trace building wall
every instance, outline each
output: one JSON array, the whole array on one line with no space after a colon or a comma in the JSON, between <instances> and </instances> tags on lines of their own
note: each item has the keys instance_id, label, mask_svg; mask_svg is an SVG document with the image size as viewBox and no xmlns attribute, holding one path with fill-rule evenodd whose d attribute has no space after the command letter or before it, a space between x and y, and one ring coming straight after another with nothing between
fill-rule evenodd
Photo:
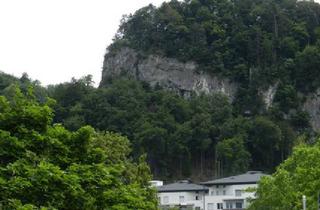
<instances>
[{"instance_id":1,"label":"building wall","mask_svg":"<svg viewBox=\"0 0 320 210\"><path fill-rule=\"evenodd\" d=\"M248 192L244 192L249 188L257 187L257 184L244 184L240 185L217 185L209 186L209 192L204 196L204 192L166 192L158 193L159 202L161 207L188 206L188 209L211 210L217 210L218 208L217 204L222 204L224 210L228 209L227 202L234 207L231 209L236 209L235 202L243 201L243 209L247 208L248 204L247 199L250 198L254 198L254 193ZM180 196L183 196L183 200L181 200ZM236 189L238 192L236 195ZM241 193L239 194L239 190Z\"/></svg>"},{"instance_id":2,"label":"building wall","mask_svg":"<svg viewBox=\"0 0 320 210\"><path fill-rule=\"evenodd\" d=\"M218 202L223 204L223 209L229 209L227 205L227 202L232 203L231 206L232 204L233 209L236 209L235 204L236 201L243 201L243 208L246 208L248 205L247 199L250 198L254 198L254 193L248 192L244 192L249 188L257 187L257 184L244 184L240 185L217 185L209 186L209 192L205 199L206 201L206 210L210 210L210 208L208 208L209 204L213 204L213 210L219 209L217 207Z\"/></svg>"},{"instance_id":3,"label":"building wall","mask_svg":"<svg viewBox=\"0 0 320 210\"><path fill-rule=\"evenodd\" d=\"M204 210L203 207L205 205L204 194L203 192L161 192L163 193L158 193L158 197L160 205L161 206L171 206L169 207L178 206L192 206L192 209L195 209ZM183 197L183 200L180 198Z\"/></svg>"}]
</instances>

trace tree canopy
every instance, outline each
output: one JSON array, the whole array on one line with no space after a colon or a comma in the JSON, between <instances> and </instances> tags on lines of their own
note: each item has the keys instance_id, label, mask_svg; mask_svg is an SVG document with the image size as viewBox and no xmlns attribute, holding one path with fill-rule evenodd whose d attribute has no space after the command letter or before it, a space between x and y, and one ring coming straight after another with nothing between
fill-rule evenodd
<instances>
[{"instance_id":1,"label":"tree canopy","mask_svg":"<svg viewBox=\"0 0 320 210\"><path fill-rule=\"evenodd\" d=\"M199 66L199 71L204 71L225 77L238 83L240 87L236 101L238 110L244 112L248 110L255 113L259 112L263 107L259 95L260 91L275 84L280 84L277 91L284 97L277 97L274 102L281 103L280 111L288 114L290 108L299 109L299 101L303 101L303 97L299 98L297 92L309 93L315 91L320 85L317 76L319 72L320 22L320 5L313 1L283 0L187 0L180 1L173 0L164 3L158 8L152 5L142 8L133 14L125 16L122 21L114 42L108 49L108 53L113 53L123 46L133 48L143 55L156 54L178 59L182 61L195 61ZM290 107L283 107L284 103L288 103ZM288 88L292 89L288 93Z\"/></svg>"},{"instance_id":2,"label":"tree canopy","mask_svg":"<svg viewBox=\"0 0 320 210\"><path fill-rule=\"evenodd\" d=\"M277 166L291 154L296 137L306 134L312 140L315 135L310 126L310 117L304 110L304 103L307 95L316 91L320 86L318 75L320 46L320 5L312 1L280 0L172 0L164 3L158 8L151 5L140 9L136 13L124 17L114 41L108 48L108 53L112 54L122 47L131 47L141 56L152 54L174 58L184 61L195 61L199 67L198 71L206 71L219 77L225 77L236 84L237 91L233 102L221 94L201 95L192 95L187 99L162 89L158 86L152 87L142 81L133 81L127 78L109 80L98 88L93 87L92 77L88 76L65 83L42 88L37 81L31 81L25 73L20 79L0 73L0 92L9 101L14 98L10 91L13 83L19 85L22 93L28 95L28 85L34 86L35 101L41 104L45 102L47 94L57 102L49 110L43 109L41 114L54 110L53 123L60 124L72 133L76 132L84 126L89 125L96 129L96 136L107 130L128 137L132 149L127 156L137 161L141 155L146 154L146 161L156 179L182 179L186 178L203 179L240 173L249 169L273 172ZM26 130L34 127L40 129L43 124L35 123L39 120L51 122L51 118L37 118L42 115L31 116L36 119L34 123L26 122ZM272 102L266 107L264 94L271 86L276 90ZM34 113L31 108L23 111Z\"/></svg>"},{"instance_id":3,"label":"tree canopy","mask_svg":"<svg viewBox=\"0 0 320 210\"><path fill-rule=\"evenodd\" d=\"M236 79L248 79L249 68L255 68L260 76L264 76L266 81L279 76L282 63L288 59L295 58L297 51L303 51L305 47L316 44L319 39L319 27L320 5L311 1L283 0L279 1L273 0L197 0L186 0L180 1L172 0L163 4L158 8L150 5L140 9L132 15L125 16L121 25L114 44L110 46L111 50L120 46L125 45L148 53L153 52L159 53L169 57L175 57L182 60L193 60L202 65L204 69L232 77Z\"/></svg>"},{"instance_id":4,"label":"tree canopy","mask_svg":"<svg viewBox=\"0 0 320 210\"><path fill-rule=\"evenodd\" d=\"M131 209L156 209L157 204L154 190L150 188L148 181L152 178L149 169L142 156L137 163L127 158L131 150L129 140L119 134L108 132L98 132L89 126L82 127L73 132L66 129L60 124L52 124L53 112L52 108L53 102L50 98L43 104L36 101L31 88L24 95L19 88L11 87L8 93L9 97L0 96L0 195L1 199L0 204L2 209L110 209L118 210Z\"/></svg>"},{"instance_id":5,"label":"tree canopy","mask_svg":"<svg viewBox=\"0 0 320 210\"><path fill-rule=\"evenodd\" d=\"M260 182L257 191L257 199L253 201L249 209L250 210L298 210L302 209L302 196L306 194L307 200L307 209L318 209L318 200L320 184L319 175L320 177L320 145L318 141L314 146L301 145L294 149L293 154L283 163L278 167L276 172L272 176L263 178Z\"/></svg>"},{"instance_id":6,"label":"tree canopy","mask_svg":"<svg viewBox=\"0 0 320 210\"><path fill-rule=\"evenodd\" d=\"M153 88L142 82L124 79L110 81L107 87L94 88L86 85L80 80L74 80L68 83L50 87L49 95L58 101L55 107L56 114L54 121L63 123L68 129L76 130L82 126L88 124L100 130L107 130L119 133L128 137L133 147L132 154L133 159L147 152L147 161L155 178L160 179L174 179L191 177L195 179L205 179L216 175L217 170L224 171L217 176L224 176L244 172L249 169L258 170L273 171L275 167L289 155L295 138L299 133L294 131L289 121L281 119L275 119L273 114L268 114L253 116L241 116L227 98L221 94L203 95L194 95L187 99L157 87Z\"/></svg>"}]
</instances>

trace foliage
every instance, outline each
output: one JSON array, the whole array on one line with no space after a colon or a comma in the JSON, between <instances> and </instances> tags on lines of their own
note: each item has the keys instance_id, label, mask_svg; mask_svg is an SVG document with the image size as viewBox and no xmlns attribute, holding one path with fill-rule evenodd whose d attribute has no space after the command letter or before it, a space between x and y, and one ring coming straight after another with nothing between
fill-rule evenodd
<instances>
[{"instance_id":1,"label":"foliage","mask_svg":"<svg viewBox=\"0 0 320 210\"><path fill-rule=\"evenodd\" d=\"M253 156L258 157L253 164L257 167L260 167L261 170L265 170L279 164L281 160L278 156L279 153L281 140L282 136L281 131L278 125L271 121L263 117L258 117L254 120L253 125L249 132L250 132L248 139L248 144L249 150ZM277 163L274 162L277 161Z\"/></svg>"},{"instance_id":2,"label":"foliage","mask_svg":"<svg viewBox=\"0 0 320 210\"><path fill-rule=\"evenodd\" d=\"M47 96L47 92L45 88L41 86L39 81L37 80L31 80L28 75L27 73L23 73L21 77L17 78L13 76L0 71L0 94L2 95L6 95L6 97L9 92L10 94L10 89L14 87L11 86L18 85L22 92L26 93L31 85L33 88L33 93L37 99L38 101L43 102L45 101Z\"/></svg>"},{"instance_id":3,"label":"foliage","mask_svg":"<svg viewBox=\"0 0 320 210\"><path fill-rule=\"evenodd\" d=\"M141 82L130 80L123 79L110 81L107 87L103 87L96 89L91 86L81 85L82 81L73 80L69 83L61 84L50 89L51 96L57 100L55 122L61 122L70 129L76 130L84 124L88 124L100 130L107 130L119 133L128 137L133 147L132 155L135 159L142 154L147 153L146 159L155 178L160 179L173 179L190 177L202 179L214 176L219 167L218 162L222 163L223 175L240 173L249 169L271 171L290 154L296 134L292 129L290 122L279 119L274 119L268 116L252 117L243 117L236 112L226 97L218 94L208 95L192 96L188 99L160 89L156 87L152 88ZM71 86L75 89L67 89Z\"/></svg>"},{"instance_id":4,"label":"foliage","mask_svg":"<svg viewBox=\"0 0 320 210\"><path fill-rule=\"evenodd\" d=\"M39 104L35 99L31 90L25 95L17 88L12 88L9 99L0 95L0 193L2 209L112 209L116 210L125 209L156 209L157 204L154 190L148 186L148 181L151 177L149 169L146 165L144 159L137 163L132 162L128 158L130 151L130 144L128 139L117 134L108 132L101 133L88 126L82 127L72 133L59 124L51 125L53 113L50 107L51 99L44 104Z\"/></svg>"},{"instance_id":5,"label":"foliage","mask_svg":"<svg viewBox=\"0 0 320 210\"><path fill-rule=\"evenodd\" d=\"M203 165L208 168L207 162L214 162L213 169L217 170L216 161L222 162L223 171L228 174L242 171L247 168L271 171L290 154L295 136L310 132L310 117L303 109L304 95L314 93L320 86L318 75L320 56L320 40L319 31L320 5L313 1L283 0L172 0L164 3L158 8L151 5L142 8L135 13L124 17L114 41L108 48L108 53L113 54L122 47L134 48L142 57L153 53L183 61L194 61L198 64L200 72L204 71L230 79L238 84L238 88L235 100L229 108L231 112L225 116L219 109L211 112L203 102L195 103L195 98L191 98L184 107L189 107L183 116L192 116L177 120L177 114L164 118L162 112L160 119L170 122L170 128L158 126L157 120L146 123L148 117L143 117L142 129L146 132L116 128L129 136L135 132L134 142L148 142L143 148L152 159L171 156L166 150L167 146L175 151L171 155L184 153L173 160L183 159L200 165L199 173L204 174L202 170ZM267 90L273 86L277 89L271 107L266 107L263 98ZM179 166L169 159L158 164L149 159L150 165L157 165L157 169L166 168L170 165ZM170 136L171 129L177 129L174 141ZM151 142L158 142L156 149L147 147ZM233 151L241 151L241 157L234 155ZM184 169L191 168L187 166L181 166L178 175ZM212 102L211 107L224 107ZM233 171L233 164L240 167ZM168 176L167 172L163 171L164 176ZM197 103L198 109L192 105ZM127 120L123 125L129 125ZM107 83L101 86L108 87ZM126 112L120 112L125 116ZM178 113L177 108L174 113ZM194 169L196 164L192 164Z\"/></svg>"},{"instance_id":6,"label":"foliage","mask_svg":"<svg viewBox=\"0 0 320 210\"><path fill-rule=\"evenodd\" d=\"M130 154L120 145L111 163L126 154L136 161L143 153L155 179L175 179L191 177L201 179L210 177L239 173L248 169L273 172L276 166L291 154L296 136L310 136L310 118L303 108L304 96L317 90L320 86L318 75L320 48L320 5L314 2L291 0L172 0L164 3L158 8L151 5L140 9L135 14L124 16L114 42L108 47L110 57L122 47L132 47L142 56L153 54L175 58L184 61L192 60L198 64L200 72L204 71L227 78L238 84L236 96L232 103L225 97L218 94L194 96L184 98L163 90L159 87L151 87L147 84L126 79L107 81L98 88L93 87L92 77L89 75L77 80L47 87L46 92L24 74L19 80L6 75L0 75L0 92L10 100L14 100L11 83L17 83L21 88L21 92L28 96L30 84L34 86L36 98L38 102L45 103L46 94L55 99L56 103L52 105L55 115L51 114L51 109L41 108L38 115L33 115L37 108L33 107L26 109L12 111L10 120L3 122L10 131L21 128L15 124L21 113L25 120L23 124L26 130L34 127L37 132L49 132L53 128L47 129L47 122L60 123L72 132L66 134L69 140L85 125L90 125L98 130L115 132L128 137L132 146ZM60 144L52 148L58 155L55 163L67 166L70 160L81 161L84 157L87 143L81 142L82 147L76 147L77 143L71 144L78 159L70 156ZM17 157L26 145L19 143L20 136L9 136L3 144L13 144L15 153L3 151L9 161ZM270 108L266 109L263 93L267 93L268 88L274 86L277 90ZM30 145L33 149L46 145ZM96 156L103 156L98 148ZM98 144L107 150L109 146ZM127 170L131 173L138 173L133 170ZM223 174L216 173L223 170Z\"/></svg>"},{"instance_id":7,"label":"foliage","mask_svg":"<svg viewBox=\"0 0 320 210\"><path fill-rule=\"evenodd\" d=\"M217 151L219 155L220 153L221 158L220 158L225 166L224 169L226 171L225 175L230 175L239 173L244 172L249 168L251 155L250 154L247 150L244 144L244 140L240 137L233 137L235 138L226 139L218 143L217 147Z\"/></svg>"},{"instance_id":8,"label":"foliage","mask_svg":"<svg viewBox=\"0 0 320 210\"><path fill-rule=\"evenodd\" d=\"M268 209L277 210L295 210L302 209L302 195L306 195L307 199L307 209L318 209L318 199L320 183L319 180L320 172L319 168L320 156L320 147L319 142L313 146L301 145L294 149L293 154L285 162L281 164L273 175L269 177L265 177L260 181L257 193L258 198L254 200L249 209L253 210L257 209L262 210L270 210Z\"/></svg>"},{"instance_id":9,"label":"foliage","mask_svg":"<svg viewBox=\"0 0 320 210\"><path fill-rule=\"evenodd\" d=\"M89 124L101 130L108 130L120 133L129 137L133 146L133 158L147 152L147 160L151 167L154 176L158 178L179 177L184 177L189 176L194 172L201 170L205 173L212 173L213 169L211 165L206 164L209 160L214 158L214 150L218 135L219 126L228 119L231 118L232 110L227 98L221 95L194 97L189 100L179 97L174 94L161 90L152 89L148 85L140 83L136 81L124 80L118 81L113 81L108 88L103 88L95 89L91 87L81 88L85 86L77 85L75 92L82 95L80 100L75 99L78 94L71 94L73 90L63 89L82 82L81 81L71 82L71 84L60 84L56 89L52 87L51 96L57 100L55 121L60 123L63 118L64 125L68 126L69 119L76 120L74 110L79 109L79 116L81 116L81 121L72 123L71 129L77 129L76 125ZM195 171L190 170L195 166L194 159L202 163L195 167ZM66 104L64 99L75 102Z\"/></svg>"},{"instance_id":10,"label":"foliage","mask_svg":"<svg viewBox=\"0 0 320 210\"><path fill-rule=\"evenodd\" d=\"M260 92L270 86L281 83L274 101L279 107L279 113L284 119L291 109L300 109L302 99L298 96L298 92L308 93L316 91L320 86L318 75L320 40L319 31L320 5L314 1L280 0L186 0L180 1L172 0L163 4L158 8L150 5L140 9L136 13L124 17L122 21L117 35L113 44L109 47L108 52L114 53L123 46L133 48L143 55L155 54L176 58L182 61L195 61L199 66L199 71L204 71L225 77L238 83L239 87L235 103L236 110L240 113L250 112L254 114L260 114L264 107Z\"/></svg>"},{"instance_id":11,"label":"foliage","mask_svg":"<svg viewBox=\"0 0 320 210\"><path fill-rule=\"evenodd\" d=\"M156 52L169 57L174 57L184 61L193 60L202 66L203 70L221 74L245 83L252 79L257 79L269 82L279 77L281 72L280 68L287 59L295 59L298 51L308 51L309 45L315 45L319 37L319 28L320 5L314 2L291 0L283 0L279 1L273 0L264 1L260 0L247 0L243 1L231 0L187 0L181 1L174 0L164 3L158 8L150 5L140 9L135 14L124 17L121 24L114 44L110 46L110 51L115 51L121 46L125 45L146 53ZM251 77L250 73L251 69L256 69L255 78ZM304 61L298 56L296 61L302 65ZM312 61L317 62L318 58Z\"/></svg>"}]
</instances>

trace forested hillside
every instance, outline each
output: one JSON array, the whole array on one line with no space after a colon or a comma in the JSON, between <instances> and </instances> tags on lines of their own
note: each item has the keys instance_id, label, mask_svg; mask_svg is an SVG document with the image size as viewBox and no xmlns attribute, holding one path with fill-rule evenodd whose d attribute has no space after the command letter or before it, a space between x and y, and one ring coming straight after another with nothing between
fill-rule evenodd
<instances>
[{"instance_id":1,"label":"forested hillside","mask_svg":"<svg viewBox=\"0 0 320 210\"><path fill-rule=\"evenodd\" d=\"M263 108L258 93L259 89L275 84L279 85L274 107L278 111L286 114L292 109L300 109L302 99L297 92L307 93L314 91L320 86L318 74L320 58L319 42L320 38L320 5L312 1L282 0L278 1L274 0L187 0L181 1L173 0L157 8L151 5L137 11L135 14L124 17L115 41L109 48L109 54L115 53L118 49L129 47L139 51L142 55L151 54L157 54L178 59L182 61L194 61L201 66L199 70L224 76L238 82L240 86L237 97L236 104L236 109L243 112L248 110L257 113Z\"/></svg>"},{"instance_id":2,"label":"forested hillside","mask_svg":"<svg viewBox=\"0 0 320 210\"><path fill-rule=\"evenodd\" d=\"M225 96L217 94L196 96L186 99L175 94L158 88L151 88L148 84L131 80L115 80L106 88L93 88L90 75L78 80L74 79L70 82L47 87L46 94L55 99L57 103L53 106L55 114L53 121L57 123L62 123L66 128L75 131L85 125L89 125L101 131L113 131L127 136L131 143L132 149L130 156L136 159L141 155L146 153L148 162L155 178L172 179L191 177L196 179L237 173L252 169L271 171L289 155L295 138L299 133L294 131L289 121L279 121L268 115L260 116L242 116L235 113L232 105ZM5 88L4 95L10 98L12 84ZM33 84L30 80L27 84Z\"/></svg>"},{"instance_id":3,"label":"forested hillside","mask_svg":"<svg viewBox=\"0 0 320 210\"><path fill-rule=\"evenodd\" d=\"M320 42L320 5L312 1L283 0L279 1L271 0L189 0L179 1L173 0L163 4L158 8L151 5L144 7L132 15L124 16L114 42L108 49L106 60L125 48L132 48L143 58L149 55L156 55L177 59L181 62L193 61L199 66L198 71L229 79L238 85L236 96L230 105L230 118L223 118L223 124L213 116L209 124L213 125L218 122L209 138L199 135L188 135L190 142L195 142L198 136L197 145L207 145L196 152L196 156L203 153L216 161L205 158L205 163L213 164L213 171L220 173L220 163L224 175L241 171L234 166L243 166L253 169L272 171L276 165L286 158L290 152L297 136L303 139L307 136L311 137L309 143L313 141L315 134L310 127L310 112L316 113L317 105L306 112L305 105L308 95L316 92L320 86L319 80ZM266 107L263 91L271 87L276 90L270 104ZM201 163L200 159L191 154L192 169ZM101 87L112 87L111 81L104 79ZM185 102L190 103L194 100L198 101L198 97L193 97ZM111 69L106 68L104 74L108 76L108 70L113 73ZM188 144L187 148L194 150L192 144ZM200 170L196 170L195 174L203 174ZM214 103L210 102L213 107L217 107ZM122 62L114 59L114 63ZM122 77L126 78L125 71Z\"/></svg>"},{"instance_id":4,"label":"forested hillside","mask_svg":"<svg viewBox=\"0 0 320 210\"><path fill-rule=\"evenodd\" d=\"M39 100L47 95L56 100L54 107L54 123L60 123L69 129L75 131L85 125L90 125L100 131L113 131L127 136L132 146L130 157L136 159L145 153L154 178L167 180L184 178L203 179L240 173L249 169L270 172L290 155L294 145L303 142L312 144L317 133L310 128L310 117L303 107L307 95L316 91L320 86L319 74L320 50L320 5L313 2L290 0L191 0L179 1L173 0L157 8L150 5L123 19L113 44L108 47L107 57L126 47L133 49L143 58L151 54L177 59L182 62L191 61L196 62L200 71L228 79L239 85L233 102L223 94L192 94L186 98L169 91L160 86L153 86L145 82L133 80L126 77L105 80L98 88L93 87L91 76L86 76L78 80L74 79L67 83L49 86L45 90L39 87L41 94L36 94ZM264 105L260 91L274 85L277 91L269 108ZM4 75L0 75L1 94L7 95L6 90L11 83L1 79ZM23 78L19 79L12 78L12 82L20 84L22 91L25 84L38 86L33 82L23 82Z\"/></svg>"}]
</instances>

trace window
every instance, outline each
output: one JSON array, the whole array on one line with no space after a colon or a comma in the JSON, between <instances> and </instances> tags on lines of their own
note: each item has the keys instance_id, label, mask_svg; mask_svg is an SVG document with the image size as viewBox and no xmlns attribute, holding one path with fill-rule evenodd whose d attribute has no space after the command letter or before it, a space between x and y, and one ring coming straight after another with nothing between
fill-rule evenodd
<instances>
[{"instance_id":1,"label":"window","mask_svg":"<svg viewBox=\"0 0 320 210\"><path fill-rule=\"evenodd\" d=\"M212 190L211 193L212 197L214 194L214 190Z\"/></svg>"},{"instance_id":2,"label":"window","mask_svg":"<svg viewBox=\"0 0 320 210\"><path fill-rule=\"evenodd\" d=\"M223 203L217 203L217 209L223 209Z\"/></svg>"},{"instance_id":3,"label":"window","mask_svg":"<svg viewBox=\"0 0 320 210\"><path fill-rule=\"evenodd\" d=\"M219 195L219 191L217 189L216 194L217 195Z\"/></svg>"},{"instance_id":4,"label":"window","mask_svg":"<svg viewBox=\"0 0 320 210\"><path fill-rule=\"evenodd\" d=\"M169 203L169 197L168 196L164 196L163 199L163 203L165 204Z\"/></svg>"},{"instance_id":5,"label":"window","mask_svg":"<svg viewBox=\"0 0 320 210\"><path fill-rule=\"evenodd\" d=\"M235 190L235 196L239 197L240 196L242 195L242 190Z\"/></svg>"},{"instance_id":6,"label":"window","mask_svg":"<svg viewBox=\"0 0 320 210\"><path fill-rule=\"evenodd\" d=\"M203 198L201 196L197 195L196 194L195 200L201 200Z\"/></svg>"},{"instance_id":7,"label":"window","mask_svg":"<svg viewBox=\"0 0 320 210\"><path fill-rule=\"evenodd\" d=\"M226 195L226 190L223 190L223 195Z\"/></svg>"},{"instance_id":8,"label":"window","mask_svg":"<svg viewBox=\"0 0 320 210\"><path fill-rule=\"evenodd\" d=\"M158 197L158 201L161 205L161 197Z\"/></svg>"},{"instance_id":9,"label":"window","mask_svg":"<svg viewBox=\"0 0 320 210\"><path fill-rule=\"evenodd\" d=\"M226 209L232 209L233 207L232 203L228 202L226 204Z\"/></svg>"},{"instance_id":10,"label":"window","mask_svg":"<svg viewBox=\"0 0 320 210\"><path fill-rule=\"evenodd\" d=\"M207 209L210 210L214 210L214 203L208 203L207 205Z\"/></svg>"},{"instance_id":11,"label":"window","mask_svg":"<svg viewBox=\"0 0 320 210\"><path fill-rule=\"evenodd\" d=\"M179 196L179 201L180 203L184 203L184 196Z\"/></svg>"},{"instance_id":12,"label":"window","mask_svg":"<svg viewBox=\"0 0 320 210\"><path fill-rule=\"evenodd\" d=\"M243 203L241 202L236 202L236 208L238 209L242 209L243 207Z\"/></svg>"}]
</instances>

